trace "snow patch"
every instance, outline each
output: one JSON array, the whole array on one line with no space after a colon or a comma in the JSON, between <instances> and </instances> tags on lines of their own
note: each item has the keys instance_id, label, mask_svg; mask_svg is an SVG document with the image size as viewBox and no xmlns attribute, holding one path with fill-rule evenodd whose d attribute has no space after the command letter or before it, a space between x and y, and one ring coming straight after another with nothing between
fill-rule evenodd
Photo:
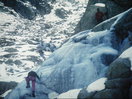
<instances>
[{"instance_id":1,"label":"snow patch","mask_svg":"<svg viewBox=\"0 0 132 99\"><path fill-rule=\"evenodd\" d=\"M70 90L64 93L60 94L57 98L58 99L77 99L77 97L81 89L73 89L75 90Z\"/></svg>"},{"instance_id":2,"label":"snow patch","mask_svg":"<svg viewBox=\"0 0 132 99\"><path fill-rule=\"evenodd\" d=\"M105 7L105 4L103 3L96 3L95 6L101 7Z\"/></svg>"},{"instance_id":3,"label":"snow patch","mask_svg":"<svg viewBox=\"0 0 132 99\"><path fill-rule=\"evenodd\" d=\"M53 93L48 94L48 98L51 99L56 99L59 94L55 92L51 92Z\"/></svg>"},{"instance_id":4,"label":"snow patch","mask_svg":"<svg viewBox=\"0 0 132 99\"><path fill-rule=\"evenodd\" d=\"M89 93L95 91L99 91L105 89L105 85L104 84L107 80L107 78L101 78L92 83L87 87L87 90Z\"/></svg>"}]
</instances>

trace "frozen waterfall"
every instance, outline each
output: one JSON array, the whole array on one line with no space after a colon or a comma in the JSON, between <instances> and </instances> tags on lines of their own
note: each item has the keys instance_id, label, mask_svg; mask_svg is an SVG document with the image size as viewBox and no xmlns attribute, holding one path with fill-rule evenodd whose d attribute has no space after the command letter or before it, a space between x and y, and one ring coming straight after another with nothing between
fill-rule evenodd
<instances>
[{"instance_id":1,"label":"frozen waterfall","mask_svg":"<svg viewBox=\"0 0 132 99\"><path fill-rule=\"evenodd\" d=\"M113 49L111 46L111 38L112 32L111 32L108 30L103 30L105 31L95 32L86 31L80 32L81 33L75 35L64 44L63 45L62 47L57 50L45 61L41 67L39 67L37 71L40 76L41 76L41 81L39 82L38 80L36 87L36 94L38 94L37 98L38 97L40 97L44 94L43 93L47 94L44 96L47 98L46 96L47 95L52 92L62 93L63 92L70 90L70 89L81 88L86 86L92 82L104 76L107 66L103 64L101 56L107 54L115 55L118 53L117 50ZM28 90L25 88L26 84L24 80L9 96L13 97L13 99L19 99L17 98L21 96L25 97L26 92L27 93L30 93L30 90ZM19 92L19 96L13 95L16 94L17 94ZM19 91L16 91L18 90L19 88ZM11 97L7 98L10 99L10 98Z\"/></svg>"}]
</instances>

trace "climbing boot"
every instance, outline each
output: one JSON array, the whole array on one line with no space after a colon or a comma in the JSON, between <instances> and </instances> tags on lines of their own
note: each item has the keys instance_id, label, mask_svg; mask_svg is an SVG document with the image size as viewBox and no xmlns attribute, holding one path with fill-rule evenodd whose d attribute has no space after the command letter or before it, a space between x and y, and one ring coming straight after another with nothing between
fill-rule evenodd
<instances>
[{"instance_id":1,"label":"climbing boot","mask_svg":"<svg viewBox=\"0 0 132 99\"><path fill-rule=\"evenodd\" d=\"M32 91L32 96L35 97L35 91Z\"/></svg>"},{"instance_id":2,"label":"climbing boot","mask_svg":"<svg viewBox=\"0 0 132 99\"><path fill-rule=\"evenodd\" d=\"M30 84L27 84L26 88L30 88Z\"/></svg>"}]
</instances>

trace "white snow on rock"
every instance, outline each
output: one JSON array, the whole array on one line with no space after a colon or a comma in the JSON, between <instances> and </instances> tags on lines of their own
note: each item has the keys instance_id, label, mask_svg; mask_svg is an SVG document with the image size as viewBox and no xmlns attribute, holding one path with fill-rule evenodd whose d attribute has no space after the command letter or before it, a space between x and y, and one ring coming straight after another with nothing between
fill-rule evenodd
<instances>
[{"instance_id":1,"label":"white snow on rock","mask_svg":"<svg viewBox=\"0 0 132 99\"><path fill-rule=\"evenodd\" d=\"M92 83L87 87L87 90L90 94L90 92L99 91L105 89L105 85L104 84L107 80L107 78L101 78Z\"/></svg>"},{"instance_id":2,"label":"white snow on rock","mask_svg":"<svg viewBox=\"0 0 132 99\"><path fill-rule=\"evenodd\" d=\"M55 92L51 92L53 93L49 93L48 96L49 99L56 99L59 94Z\"/></svg>"},{"instance_id":3,"label":"white snow on rock","mask_svg":"<svg viewBox=\"0 0 132 99\"><path fill-rule=\"evenodd\" d=\"M58 99L77 99L77 97L81 89L73 89L75 90L70 90L64 93L60 94L57 98Z\"/></svg>"},{"instance_id":4,"label":"white snow on rock","mask_svg":"<svg viewBox=\"0 0 132 99\"><path fill-rule=\"evenodd\" d=\"M1 95L0 96L0 97L4 97L9 94L12 90L10 89Z\"/></svg>"}]
</instances>

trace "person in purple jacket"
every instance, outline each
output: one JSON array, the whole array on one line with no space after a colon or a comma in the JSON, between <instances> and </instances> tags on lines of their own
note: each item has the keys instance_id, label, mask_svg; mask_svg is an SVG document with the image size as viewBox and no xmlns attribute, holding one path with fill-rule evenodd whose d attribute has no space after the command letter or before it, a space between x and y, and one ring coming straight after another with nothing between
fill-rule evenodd
<instances>
[{"instance_id":1,"label":"person in purple jacket","mask_svg":"<svg viewBox=\"0 0 132 99\"><path fill-rule=\"evenodd\" d=\"M26 88L30 88L30 81L32 81L32 96L35 97L35 87L36 79L37 77L40 81L40 79L36 72L32 71L31 71L27 74L29 75L25 78L27 86L26 87Z\"/></svg>"}]
</instances>

